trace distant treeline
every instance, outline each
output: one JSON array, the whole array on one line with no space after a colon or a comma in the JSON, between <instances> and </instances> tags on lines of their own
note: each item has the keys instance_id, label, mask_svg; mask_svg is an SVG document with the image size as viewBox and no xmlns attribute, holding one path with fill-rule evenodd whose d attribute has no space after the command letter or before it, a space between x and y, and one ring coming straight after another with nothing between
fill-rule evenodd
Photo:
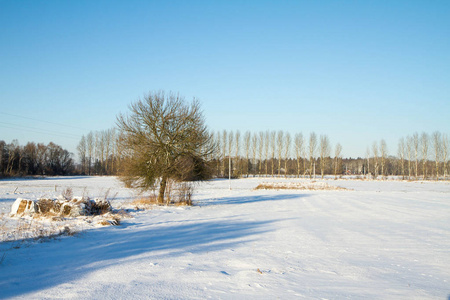
<instances>
[{"instance_id":1,"label":"distant treeline","mask_svg":"<svg viewBox=\"0 0 450 300\"><path fill-rule=\"evenodd\" d=\"M401 176L406 179L415 179L448 178L450 166L449 143L448 135L435 132L431 134L423 133L400 138L397 147L396 155L390 154L385 140L375 142L367 148L365 157L342 158L342 146L338 143L332 146L328 136L311 133L307 138L301 133L296 133L292 138L288 131L269 131L252 133L248 131L241 135L239 131L223 131L212 134L217 149L208 161L215 177L228 177L231 172L231 177L262 176L290 176L307 177L329 175L339 176L344 175L363 175L374 178L389 176ZM92 132L81 138L77 148L80 164L75 164L72 153L53 143L46 144L30 142L21 147L16 139L10 145L0 140L0 177L35 175L67 175L71 174L92 175L120 175L120 164L127 150L120 147L120 134L114 129Z\"/></svg>"},{"instance_id":2,"label":"distant treeline","mask_svg":"<svg viewBox=\"0 0 450 300\"><path fill-rule=\"evenodd\" d=\"M32 142L27 143L25 146L20 146L17 140L13 140L9 145L4 140L0 140L0 177L22 176L33 175L68 175L73 173L75 169L73 160L70 152L51 142L47 145L40 143L37 144Z\"/></svg>"},{"instance_id":3,"label":"distant treeline","mask_svg":"<svg viewBox=\"0 0 450 300\"><path fill-rule=\"evenodd\" d=\"M449 143L448 136L437 131L431 134L423 133L400 138L397 147L397 156L391 155L385 141L374 142L367 150L365 158L342 158L342 147L338 142L333 148L327 135L317 135L313 132L305 139L302 133L297 133L292 137L289 132L279 131L252 132L248 131L241 135L240 131L223 131L214 134L214 139L218 149L212 159L216 177L269 176L289 176L306 177L330 175L338 176L345 175L365 175L372 178L377 178L389 176L401 176L406 179L431 179L442 178L447 179L450 164L449 157Z\"/></svg>"}]
</instances>

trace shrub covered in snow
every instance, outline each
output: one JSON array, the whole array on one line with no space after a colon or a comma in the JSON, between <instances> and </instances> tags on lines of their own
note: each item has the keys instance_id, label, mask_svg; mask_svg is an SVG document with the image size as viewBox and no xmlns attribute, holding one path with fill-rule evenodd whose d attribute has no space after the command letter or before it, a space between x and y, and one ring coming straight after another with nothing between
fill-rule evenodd
<instances>
[{"instance_id":1,"label":"shrub covered in snow","mask_svg":"<svg viewBox=\"0 0 450 300\"><path fill-rule=\"evenodd\" d=\"M13 204L11 208L11 215L28 214L32 214L38 211L37 204L36 206L36 201L19 198L17 198L15 202Z\"/></svg>"},{"instance_id":2,"label":"shrub covered in snow","mask_svg":"<svg viewBox=\"0 0 450 300\"><path fill-rule=\"evenodd\" d=\"M92 200L88 198L80 197L76 197L71 200L67 200L63 198L55 199L43 199L33 200L18 198L13 204L11 208L11 216L18 216L38 214L48 216L76 217L80 216L101 215L111 211L112 210L110 202L105 199L96 199Z\"/></svg>"}]
</instances>

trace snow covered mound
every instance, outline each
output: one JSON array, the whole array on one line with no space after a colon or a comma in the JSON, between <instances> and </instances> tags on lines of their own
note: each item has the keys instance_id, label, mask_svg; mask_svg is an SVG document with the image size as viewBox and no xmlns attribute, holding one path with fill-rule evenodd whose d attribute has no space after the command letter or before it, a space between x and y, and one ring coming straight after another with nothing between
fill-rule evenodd
<instances>
[{"instance_id":1,"label":"snow covered mound","mask_svg":"<svg viewBox=\"0 0 450 300\"><path fill-rule=\"evenodd\" d=\"M73 217L104 214L112 210L110 202L105 199L96 199L92 200L88 198L80 197L76 197L71 200L59 199L47 199L31 200L19 198L14 202L11 208L10 216L18 216L38 214L46 216L54 216Z\"/></svg>"},{"instance_id":2,"label":"snow covered mound","mask_svg":"<svg viewBox=\"0 0 450 300\"><path fill-rule=\"evenodd\" d=\"M310 182L279 182L263 183L258 185L255 189L258 190L258 189L267 190L271 189L278 190L286 189L301 190L349 190L349 189L337 186L332 186L325 182L317 182L314 181Z\"/></svg>"},{"instance_id":3,"label":"snow covered mound","mask_svg":"<svg viewBox=\"0 0 450 300\"><path fill-rule=\"evenodd\" d=\"M26 214L30 214L34 213L38 211L36 203L36 201L27 199L17 198L15 202L13 204L11 208L11 216L14 216Z\"/></svg>"}]
</instances>

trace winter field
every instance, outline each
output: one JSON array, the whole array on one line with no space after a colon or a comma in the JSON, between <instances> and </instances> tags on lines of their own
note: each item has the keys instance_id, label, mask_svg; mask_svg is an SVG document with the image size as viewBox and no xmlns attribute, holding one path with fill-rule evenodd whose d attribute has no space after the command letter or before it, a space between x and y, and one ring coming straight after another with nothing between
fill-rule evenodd
<instances>
[{"instance_id":1,"label":"winter field","mask_svg":"<svg viewBox=\"0 0 450 300\"><path fill-rule=\"evenodd\" d=\"M282 182L298 188L298 184L311 184L311 180L262 178L232 180L230 191L228 180L215 180L197 185L194 200L196 205L192 207L158 207L137 211L129 203L139 196L133 190L127 189L114 177L61 177L57 178L0 180L0 206L2 233L0 247L0 298L52 299L59 298L92 299L372 299L448 299L450 292L450 182L365 181L359 180L325 180L328 186L347 188L332 190L295 189L263 190L254 188L263 183L274 186ZM129 218L123 220L120 226L100 226L77 219L59 221L82 233L39 241L24 237L15 241L8 241L8 230L12 230L20 220L9 218L10 206L16 198L56 197L67 187L72 187L75 196L87 193L92 198L108 194L114 196L113 207L131 209ZM56 226L44 222L41 226Z\"/></svg>"}]
</instances>

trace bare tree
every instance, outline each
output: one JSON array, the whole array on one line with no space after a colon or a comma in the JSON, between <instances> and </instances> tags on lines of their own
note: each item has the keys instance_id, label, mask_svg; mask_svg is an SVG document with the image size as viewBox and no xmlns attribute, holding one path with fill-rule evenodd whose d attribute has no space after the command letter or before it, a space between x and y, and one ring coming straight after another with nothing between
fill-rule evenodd
<instances>
[{"instance_id":1,"label":"bare tree","mask_svg":"<svg viewBox=\"0 0 450 300\"><path fill-rule=\"evenodd\" d=\"M370 177L370 149L368 146L366 150L367 167L367 179L371 178Z\"/></svg>"},{"instance_id":2,"label":"bare tree","mask_svg":"<svg viewBox=\"0 0 450 300\"><path fill-rule=\"evenodd\" d=\"M240 143L241 135L239 130L237 130L235 136L235 141L234 146L235 144L235 151L236 169L236 176L240 176L240 155L239 156L240 148Z\"/></svg>"},{"instance_id":3,"label":"bare tree","mask_svg":"<svg viewBox=\"0 0 450 300\"><path fill-rule=\"evenodd\" d=\"M320 160L321 176L322 180L324 177L325 168L326 166L328 157L330 156L330 144L329 139L327 135L321 135L320 138L320 147L319 145L320 151Z\"/></svg>"},{"instance_id":4,"label":"bare tree","mask_svg":"<svg viewBox=\"0 0 450 300\"><path fill-rule=\"evenodd\" d=\"M88 156L88 174L91 175L92 157L93 159L94 151L94 146L95 148L94 139L94 135L92 131L87 135L86 139Z\"/></svg>"},{"instance_id":5,"label":"bare tree","mask_svg":"<svg viewBox=\"0 0 450 300\"><path fill-rule=\"evenodd\" d=\"M254 169L254 174L256 174L257 158L256 156L258 144L258 137L257 133L253 133L252 136L252 162L253 160L252 167L253 171Z\"/></svg>"},{"instance_id":6,"label":"bare tree","mask_svg":"<svg viewBox=\"0 0 450 300\"><path fill-rule=\"evenodd\" d=\"M441 160L442 152L442 148L441 135L439 131L435 131L432 135L432 139L435 159L436 171L436 180L439 180L439 165Z\"/></svg>"},{"instance_id":7,"label":"bare tree","mask_svg":"<svg viewBox=\"0 0 450 300\"><path fill-rule=\"evenodd\" d=\"M112 143L111 136L111 130L107 130L105 131L104 132L104 140L105 148L104 157L105 155L104 166L105 174L109 174L109 164L111 148L111 141Z\"/></svg>"},{"instance_id":8,"label":"bare tree","mask_svg":"<svg viewBox=\"0 0 450 300\"><path fill-rule=\"evenodd\" d=\"M415 163L415 178L417 181L418 175L418 167L419 149L419 136L417 132L415 133L414 133L412 137L414 153Z\"/></svg>"},{"instance_id":9,"label":"bare tree","mask_svg":"<svg viewBox=\"0 0 450 300\"><path fill-rule=\"evenodd\" d=\"M428 139L429 141L428 135L424 131L421 136L421 150L423 169L423 178L425 181L427 174L427 169L426 167L428 159Z\"/></svg>"},{"instance_id":10,"label":"bare tree","mask_svg":"<svg viewBox=\"0 0 450 300\"><path fill-rule=\"evenodd\" d=\"M48 152L47 154L47 148L44 144L40 143L38 143L37 148L37 163L38 173L44 175L45 173L46 168Z\"/></svg>"},{"instance_id":11,"label":"bare tree","mask_svg":"<svg viewBox=\"0 0 450 300\"><path fill-rule=\"evenodd\" d=\"M335 147L335 155L334 164L335 168L334 169L335 179L337 179L338 170L342 160L342 147L340 143L337 143Z\"/></svg>"},{"instance_id":12,"label":"bare tree","mask_svg":"<svg viewBox=\"0 0 450 300\"><path fill-rule=\"evenodd\" d=\"M442 154L443 166L444 180L446 180L447 173L448 155L449 146L449 142L447 134L443 134L442 139Z\"/></svg>"},{"instance_id":13,"label":"bare tree","mask_svg":"<svg viewBox=\"0 0 450 300\"><path fill-rule=\"evenodd\" d=\"M101 174L102 176L104 173L105 163L106 143L106 131L102 130L104 131L96 132L96 137L97 143L96 147L97 151L98 163L98 168L97 172Z\"/></svg>"},{"instance_id":14,"label":"bare tree","mask_svg":"<svg viewBox=\"0 0 450 300\"><path fill-rule=\"evenodd\" d=\"M264 148L265 156L264 154L265 160L265 174L267 177L268 173L268 163L269 157L270 139L270 133L268 129L264 134Z\"/></svg>"},{"instance_id":15,"label":"bare tree","mask_svg":"<svg viewBox=\"0 0 450 300\"><path fill-rule=\"evenodd\" d=\"M284 159L285 157L285 176L287 179L288 169L288 160L290 155L291 143L291 136L289 132L288 131L285 135L285 154Z\"/></svg>"},{"instance_id":16,"label":"bare tree","mask_svg":"<svg viewBox=\"0 0 450 300\"><path fill-rule=\"evenodd\" d=\"M221 169L222 155L221 151L216 151L214 152L217 162L217 176L219 176L220 177L222 173L221 174ZM215 138L216 149L222 149L222 136L220 131L216 131L218 132L212 137Z\"/></svg>"},{"instance_id":17,"label":"bare tree","mask_svg":"<svg viewBox=\"0 0 450 300\"><path fill-rule=\"evenodd\" d=\"M250 131L246 131L244 135L244 145L246 157L246 164L245 162L246 170L246 175L248 178L249 172L249 157L251 142L251 135Z\"/></svg>"},{"instance_id":18,"label":"bare tree","mask_svg":"<svg viewBox=\"0 0 450 300\"><path fill-rule=\"evenodd\" d=\"M372 150L374 155L374 172L375 180L378 176L378 147L377 142L374 142L372 146Z\"/></svg>"},{"instance_id":19,"label":"bare tree","mask_svg":"<svg viewBox=\"0 0 450 300\"><path fill-rule=\"evenodd\" d=\"M84 135L83 135L77 147L77 149L81 164L81 170L82 174L85 174L86 170L86 162L87 144L86 139Z\"/></svg>"},{"instance_id":20,"label":"bare tree","mask_svg":"<svg viewBox=\"0 0 450 300\"><path fill-rule=\"evenodd\" d=\"M302 133L296 133L295 136L294 140L295 150L297 162L297 176L299 179L300 175L300 168L302 155L304 147L304 141Z\"/></svg>"},{"instance_id":21,"label":"bare tree","mask_svg":"<svg viewBox=\"0 0 450 300\"><path fill-rule=\"evenodd\" d=\"M207 176L206 158L214 151L214 144L211 139L211 135L207 130L199 102L194 99L189 105L180 96L171 94L167 96L161 92L148 95L144 99L130 105L131 113L127 116L120 114L117 118L117 125L123 134L121 142L131 155L126 158L126 163L122 179L127 185L137 187L145 190L155 188L156 183L159 182L158 202L163 204L168 180L183 180L188 172L195 172L196 178L203 178ZM189 169L185 168L187 160L191 162Z\"/></svg>"},{"instance_id":22,"label":"bare tree","mask_svg":"<svg viewBox=\"0 0 450 300\"><path fill-rule=\"evenodd\" d=\"M400 138L398 145L398 154L400 161L400 168L402 176L402 179L406 178L405 177L404 167L405 151L405 140L402 136L402 138Z\"/></svg>"},{"instance_id":23,"label":"bare tree","mask_svg":"<svg viewBox=\"0 0 450 300\"><path fill-rule=\"evenodd\" d=\"M99 174L99 167L98 169L101 154L100 153L101 148L100 145L100 132L96 131L94 133L94 172L95 174Z\"/></svg>"},{"instance_id":24,"label":"bare tree","mask_svg":"<svg viewBox=\"0 0 450 300\"><path fill-rule=\"evenodd\" d=\"M317 137L315 133L313 131L311 134L310 132L308 151L309 151L310 165L310 170L309 168L310 176L310 180L312 177L314 171L314 176L315 178L315 154L317 146Z\"/></svg>"},{"instance_id":25,"label":"bare tree","mask_svg":"<svg viewBox=\"0 0 450 300\"><path fill-rule=\"evenodd\" d=\"M259 174L263 173L262 172L263 155L264 151L264 132L260 131L259 133L258 142L259 147L258 147L259 165Z\"/></svg>"},{"instance_id":26,"label":"bare tree","mask_svg":"<svg viewBox=\"0 0 450 300\"><path fill-rule=\"evenodd\" d=\"M306 146L307 145L303 146L301 150L301 154L303 162L303 178L306 178L307 166L307 151Z\"/></svg>"},{"instance_id":27,"label":"bare tree","mask_svg":"<svg viewBox=\"0 0 450 300\"><path fill-rule=\"evenodd\" d=\"M110 174L116 174L115 165L117 158L117 143L116 129L114 128L110 130L109 135L110 143L109 141L110 149L109 151L111 154Z\"/></svg>"},{"instance_id":28,"label":"bare tree","mask_svg":"<svg viewBox=\"0 0 450 300\"><path fill-rule=\"evenodd\" d=\"M225 177L226 167L226 159L227 151L228 139L228 135L227 130L223 130L222 135L222 144L221 142L222 150L222 176Z\"/></svg>"},{"instance_id":29,"label":"bare tree","mask_svg":"<svg viewBox=\"0 0 450 300\"><path fill-rule=\"evenodd\" d=\"M270 137L271 153L271 165L272 169L271 172L273 178L274 176L274 163L275 159L276 145L276 133L275 131L271 131L270 133Z\"/></svg>"},{"instance_id":30,"label":"bare tree","mask_svg":"<svg viewBox=\"0 0 450 300\"><path fill-rule=\"evenodd\" d=\"M232 131L230 131L228 135L228 155L229 167L228 174L230 174L232 173L232 169L233 163L232 153L234 146L234 132Z\"/></svg>"},{"instance_id":31,"label":"bare tree","mask_svg":"<svg viewBox=\"0 0 450 300\"><path fill-rule=\"evenodd\" d=\"M13 176L14 175L14 171L19 169L19 163L17 163L20 158L20 148L19 143L17 139L14 139L8 146L8 161L7 165L6 172L9 176Z\"/></svg>"},{"instance_id":32,"label":"bare tree","mask_svg":"<svg viewBox=\"0 0 450 300\"><path fill-rule=\"evenodd\" d=\"M277 143L278 169L278 176L282 175L281 174L281 164L283 149L284 136L284 132L280 130L279 130L277 134Z\"/></svg>"},{"instance_id":33,"label":"bare tree","mask_svg":"<svg viewBox=\"0 0 450 300\"><path fill-rule=\"evenodd\" d=\"M412 165L411 167L413 155L414 142L412 137L408 136L406 140L406 145L408 160L408 180L412 180L411 179Z\"/></svg>"},{"instance_id":34,"label":"bare tree","mask_svg":"<svg viewBox=\"0 0 450 300\"><path fill-rule=\"evenodd\" d=\"M385 170L387 155L387 145L384 139L383 138L380 142L380 146L381 164L381 174L383 178L386 174L385 175Z\"/></svg>"}]
</instances>

